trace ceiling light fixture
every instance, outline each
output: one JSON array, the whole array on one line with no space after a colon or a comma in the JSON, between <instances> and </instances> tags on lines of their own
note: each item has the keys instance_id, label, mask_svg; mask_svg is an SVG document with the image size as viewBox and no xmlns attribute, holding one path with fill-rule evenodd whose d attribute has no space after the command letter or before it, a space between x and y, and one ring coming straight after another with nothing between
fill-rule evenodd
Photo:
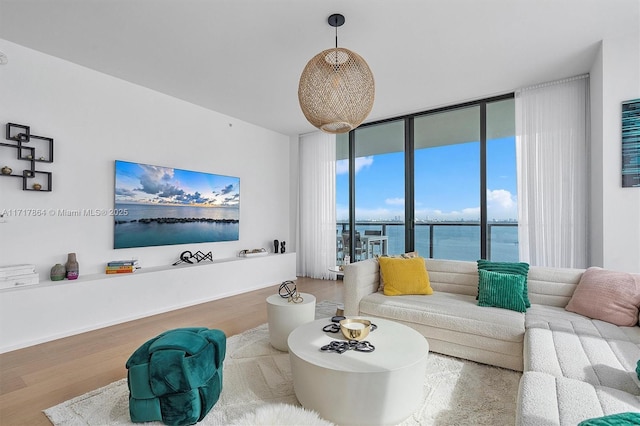
<instances>
[{"instance_id":1,"label":"ceiling light fixture","mask_svg":"<svg viewBox=\"0 0 640 426\"><path fill-rule=\"evenodd\" d=\"M365 60L354 52L345 48L338 48L337 33L337 27L342 26L346 20L342 14L332 14L328 19L328 24L336 29L335 47L323 51L309 61L303 71L299 81L298 95L300 106L305 116L310 123L324 132L335 134L348 132L359 126L366 118L372 109L375 95L375 87L373 75Z\"/></svg>"}]
</instances>

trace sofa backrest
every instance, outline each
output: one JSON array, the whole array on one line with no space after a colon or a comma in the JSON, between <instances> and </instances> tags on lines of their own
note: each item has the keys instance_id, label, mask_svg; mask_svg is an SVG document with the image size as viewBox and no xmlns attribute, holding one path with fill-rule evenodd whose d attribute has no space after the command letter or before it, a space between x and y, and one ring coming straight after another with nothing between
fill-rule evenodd
<instances>
[{"instance_id":1,"label":"sofa backrest","mask_svg":"<svg viewBox=\"0 0 640 426\"><path fill-rule=\"evenodd\" d=\"M477 295L478 277L477 266L476 262L424 258L432 288L436 291L476 296Z\"/></svg>"},{"instance_id":2,"label":"sofa backrest","mask_svg":"<svg viewBox=\"0 0 640 426\"><path fill-rule=\"evenodd\" d=\"M585 269L556 268L544 267L530 266L528 277L528 295L531 303L560 307L565 307L571 298L576 287Z\"/></svg>"},{"instance_id":3,"label":"sofa backrest","mask_svg":"<svg viewBox=\"0 0 640 426\"><path fill-rule=\"evenodd\" d=\"M561 307L565 307L569 301L585 269L555 268L530 266L528 277L528 293L531 303ZM431 259L425 258L426 267L429 274L431 285L434 291L438 291L476 296L478 283L477 262Z\"/></svg>"}]
</instances>

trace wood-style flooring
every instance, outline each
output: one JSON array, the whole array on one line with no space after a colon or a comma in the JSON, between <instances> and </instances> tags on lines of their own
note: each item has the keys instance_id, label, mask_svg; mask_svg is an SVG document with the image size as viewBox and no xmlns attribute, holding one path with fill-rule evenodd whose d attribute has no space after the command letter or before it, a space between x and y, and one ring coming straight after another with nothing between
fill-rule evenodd
<instances>
[{"instance_id":1,"label":"wood-style flooring","mask_svg":"<svg viewBox=\"0 0 640 426\"><path fill-rule=\"evenodd\" d=\"M6 353L0 355L0 426L51 425L42 410L120 379L126 377L125 364L128 358L141 344L165 330L182 327L197 326L220 329L229 337L267 322L265 298L278 292L278 284L267 288L153 316L53 341ZM317 301L328 300L341 303L344 299L342 281L333 281L298 278L296 284L299 291L315 295Z\"/></svg>"}]
</instances>

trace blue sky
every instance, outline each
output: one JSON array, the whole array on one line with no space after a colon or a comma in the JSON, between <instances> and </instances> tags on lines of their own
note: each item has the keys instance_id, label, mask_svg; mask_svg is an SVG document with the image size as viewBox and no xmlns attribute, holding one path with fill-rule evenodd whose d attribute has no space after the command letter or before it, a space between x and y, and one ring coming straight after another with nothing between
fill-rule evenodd
<instances>
[{"instance_id":1,"label":"blue sky","mask_svg":"<svg viewBox=\"0 0 640 426\"><path fill-rule=\"evenodd\" d=\"M115 178L115 201L121 203L138 203L172 205L187 205L203 207L237 207L239 203L239 178L185 170L120 161L116 161Z\"/></svg>"},{"instance_id":2,"label":"blue sky","mask_svg":"<svg viewBox=\"0 0 640 426\"><path fill-rule=\"evenodd\" d=\"M417 220L478 220L480 203L479 186L479 142L469 143L417 150L415 154L415 207ZM356 158L356 220L391 220L398 217L403 221L404 215L404 154L400 152ZM489 141L487 145L487 195L489 220L517 219L517 198L515 152L514 137ZM336 177L337 220L348 220L348 160L340 160L337 164Z\"/></svg>"}]
</instances>

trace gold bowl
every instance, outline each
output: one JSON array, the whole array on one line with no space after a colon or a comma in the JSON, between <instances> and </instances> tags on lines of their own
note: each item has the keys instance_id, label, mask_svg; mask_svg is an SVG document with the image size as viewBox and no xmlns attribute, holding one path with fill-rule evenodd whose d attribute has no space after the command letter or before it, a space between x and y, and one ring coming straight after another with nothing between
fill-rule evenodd
<instances>
[{"instance_id":1,"label":"gold bowl","mask_svg":"<svg viewBox=\"0 0 640 426\"><path fill-rule=\"evenodd\" d=\"M359 341L365 339L368 335L371 329L371 321L365 319L355 318L345 319L339 322L341 331L345 337L349 340L355 340Z\"/></svg>"}]
</instances>

